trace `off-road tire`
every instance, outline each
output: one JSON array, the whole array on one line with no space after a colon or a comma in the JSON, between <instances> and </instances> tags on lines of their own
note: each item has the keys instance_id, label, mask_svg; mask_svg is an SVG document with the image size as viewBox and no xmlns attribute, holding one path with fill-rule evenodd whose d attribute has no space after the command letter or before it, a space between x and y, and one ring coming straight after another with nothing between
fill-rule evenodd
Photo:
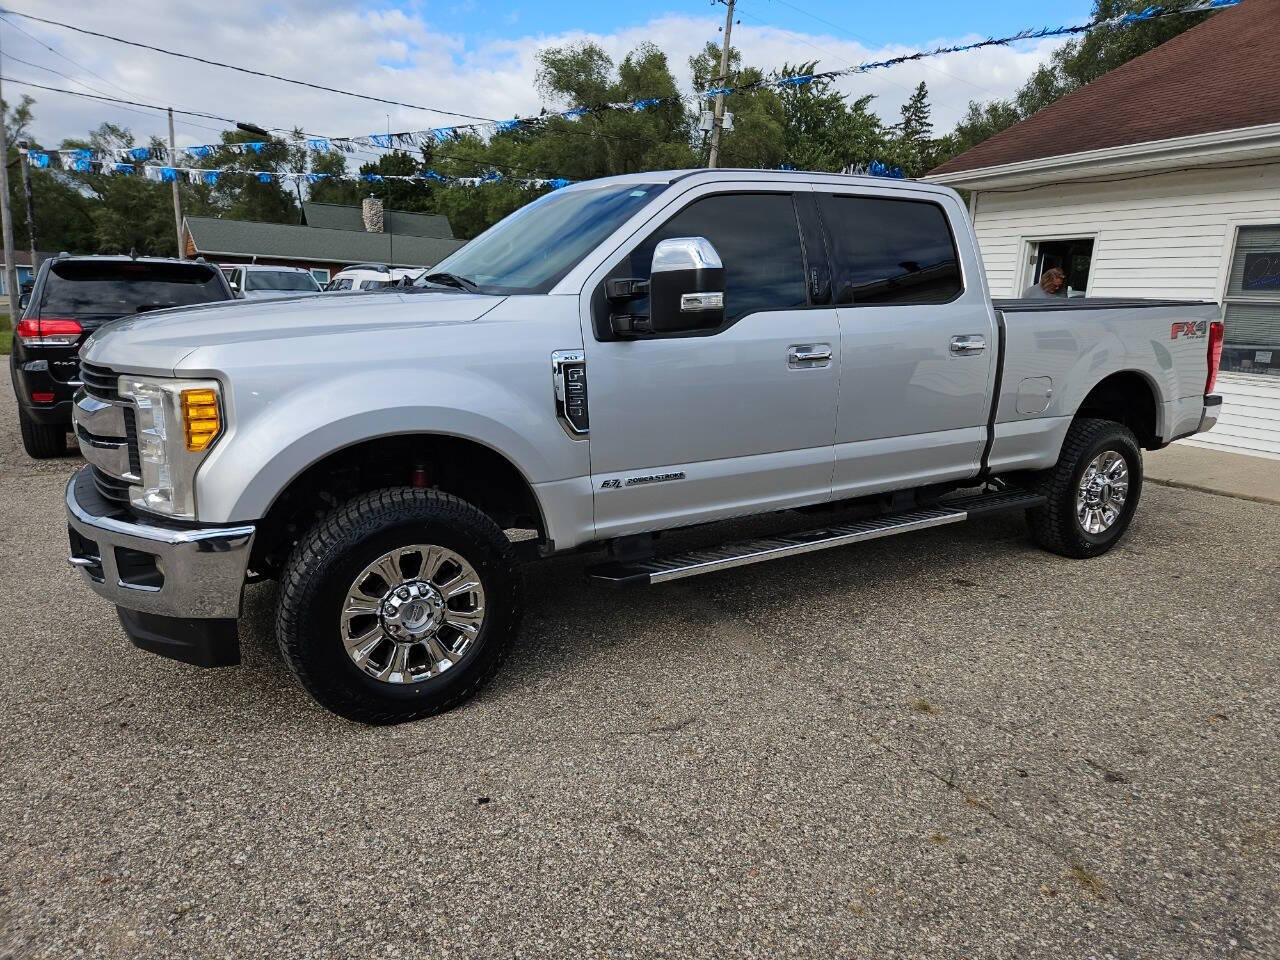
<instances>
[{"instance_id":1,"label":"off-road tire","mask_svg":"<svg viewBox=\"0 0 1280 960\"><path fill-rule=\"evenodd\" d=\"M506 535L488 516L459 498L434 490L398 486L362 495L322 518L296 545L284 566L277 608L276 637L286 663L310 695L323 706L348 719L369 724L395 724L446 711L471 697L496 674L515 640L521 612L521 576L515 553ZM377 680L357 668L342 645L339 616L350 584L366 564L389 549L415 543L436 544L458 552L470 562L484 583L486 619L469 653L452 668L417 683L393 684Z\"/></svg>"},{"instance_id":2,"label":"off-road tire","mask_svg":"<svg viewBox=\"0 0 1280 960\"><path fill-rule=\"evenodd\" d=\"M1070 558L1087 558L1100 555L1111 549L1127 530L1139 502L1143 479L1141 450L1133 432L1122 424L1109 420L1083 418L1075 421L1068 430L1058 462L1052 469L1036 474L1032 488L1047 497L1046 505L1027 510L1027 520L1033 540L1044 549ZM1105 450L1114 450L1125 459L1129 474L1128 494L1120 514L1110 528L1098 534L1089 534L1081 525L1076 516L1076 496L1081 478L1091 461Z\"/></svg>"},{"instance_id":3,"label":"off-road tire","mask_svg":"<svg viewBox=\"0 0 1280 960\"><path fill-rule=\"evenodd\" d=\"M66 455L68 427L58 424L43 424L30 419L28 415L19 409L20 432L24 449L28 455L34 459L49 459Z\"/></svg>"}]
</instances>

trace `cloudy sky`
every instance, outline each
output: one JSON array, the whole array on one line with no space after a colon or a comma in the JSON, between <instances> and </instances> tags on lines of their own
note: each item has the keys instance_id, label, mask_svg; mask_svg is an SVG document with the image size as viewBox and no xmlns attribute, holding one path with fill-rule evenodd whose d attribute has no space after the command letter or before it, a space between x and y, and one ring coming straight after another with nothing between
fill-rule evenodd
<instances>
[{"instance_id":1,"label":"cloudy sky","mask_svg":"<svg viewBox=\"0 0 1280 960\"><path fill-rule=\"evenodd\" d=\"M650 40L666 52L678 81L689 86L688 57L720 36L725 8L703 0L659 0L645 4L607 4L585 0L563 0L553 6L506 0L453 0L355 5L322 0L224 0L216 4L176 0L88 0L75 4L14 0L7 8L186 53L397 100L492 118L536 113L541 103L534 87L537 51L549 46L594 39L618 60L641 41ZM164 116L19 86L14 79L210 113L273 128L303 127L310 133L335 137L424 128L458 122L445 113L388 107L196 64L7 14L0 21L5 100L13 103L24 91L36 97L35 136L49 147L109 120L132 128L140 140L166 132ZM851 5L837 0L740 0L732 41L747 62L766 68L817 58L823 70L1045 24L1028 20L1034 8L1004 0L974 5L936 0ZM840 88L853 95L874 93L876 109L889 119L919 80L929 83L937 132L948 130L971 101L1010 95L1061 41L1039 41L938 58L844 79ZM183 117L177 128L180 146L215 141L222 123ZM1086 21L1090 3L1070 0L1053 6L1053 24Z\"/></svg>"}]
</instances>

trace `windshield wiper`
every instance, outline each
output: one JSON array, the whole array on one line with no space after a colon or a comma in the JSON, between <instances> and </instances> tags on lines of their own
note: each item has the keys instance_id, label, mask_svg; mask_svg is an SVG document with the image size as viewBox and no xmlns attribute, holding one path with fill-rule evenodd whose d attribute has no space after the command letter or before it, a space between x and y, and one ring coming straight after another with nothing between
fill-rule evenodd
<instances>
[{"instance_id":1,"label":"windshield wiper","mask_svg":"<svg viewBox=\"0 0 1280 960\"><path fill-rule=\"evenodd\" d=\"M440 272L427 275L421 278L426 282L453 287L473 293L481 292L479 286L470 279L446 272Z\"/></svg>"}]
</instances>

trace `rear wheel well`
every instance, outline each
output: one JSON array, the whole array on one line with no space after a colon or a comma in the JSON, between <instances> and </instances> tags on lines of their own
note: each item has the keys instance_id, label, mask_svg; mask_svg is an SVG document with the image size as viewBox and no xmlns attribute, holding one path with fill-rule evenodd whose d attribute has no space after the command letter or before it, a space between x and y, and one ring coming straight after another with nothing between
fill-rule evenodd
<instances>
[{"instance_id":1,"label":"rear wheel well","mask_svg":"<svg viewBox=\"0 0 1280 960\"><path fill-rule=\"evenodd\" d=\"M277 497L258 526L250 567L258 574L277 576L293 546L317 520L341 504L370 491L390 487L419 486L448 492L480 509L504 529L513 528L535 530L540 541L547 533L532 486L512 463L492 449L468 439L429 434L390 436L364 441L332 453L303 470Z\"/></svg>"},{"instance_id":2,"label":"rear wheel well","mask_svg":"<svg viewBox=\"0 0 1280 960\"><path fill-rule=\"evenodd\" d=\"M1110 375L1098 383L1085 398L1076 414L1076 418L1097 418L1122 423L1134 433L1142 447L1150 449L1161 445L1157 433L1157 409L1155 393L1148 381L1141 374L1129 371Z\"/></svg>"}]
</instances>

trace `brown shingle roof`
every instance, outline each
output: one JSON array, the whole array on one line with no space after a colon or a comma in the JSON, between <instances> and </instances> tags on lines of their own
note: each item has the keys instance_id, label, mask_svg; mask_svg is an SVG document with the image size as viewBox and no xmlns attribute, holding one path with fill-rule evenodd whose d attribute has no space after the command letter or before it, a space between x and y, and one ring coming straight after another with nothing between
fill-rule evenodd
<instances>
[{"instance_id":1,"label":"brown shingle roof","mask_svg":"<svg viewBox=\"0 0 1280 960\"><path fill-rule=\"evenodd\" d=\"M970 170L1087 151L1280 122L1280 0L1247 0L1239 6L1221 11L1208 20L1106 74L1024 120L930 171L935 174Z\"/></svg>"}]
</instances>

